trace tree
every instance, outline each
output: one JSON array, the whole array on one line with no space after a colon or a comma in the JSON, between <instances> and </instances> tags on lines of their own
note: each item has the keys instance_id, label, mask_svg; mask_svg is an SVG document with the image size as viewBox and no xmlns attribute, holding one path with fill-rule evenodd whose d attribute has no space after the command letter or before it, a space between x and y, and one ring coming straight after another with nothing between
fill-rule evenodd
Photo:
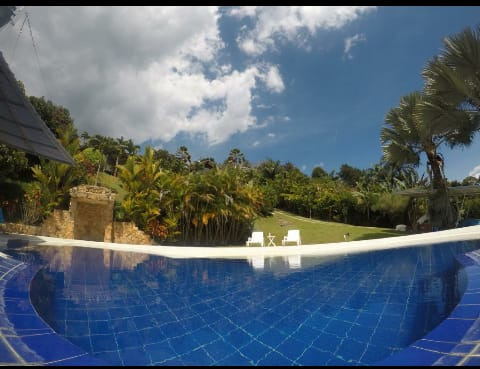
<instances>
[{"instance_id":1,"label":"tree","mask_svg":"<svg viewBox=\"0 0 480 369\"><path fill-rule=\"evenodd\" d=\"M458 131L453 134L451 141L455 144L470 144L472 135L478 128L478 124L480 105L480 25L476 31L468 28L457 34L444 39L445 48L440 54L429 61L422 74L425 80L425 92L433 101L432 113L437 113L437 118L443 123L454 123Z\"/></svg>"},{"instance_id":2,"label":"tree","mask_svg":"<svg viewBox=\"0 0 480 369\"><path fill-rule=\"evenodd\" d=\"M242 167L248 164L247 159L246 161L244 154L237 148L233 148L230 152L227 158L224 163L224 165L232 165L236 168L238 167Z\"/></svg>"},{"instance_id":3,"label":"tree","mask_svg":"<svg viewBox=\"0 0 480 369\"><path fill-rule=\"evenodd\" d=\"M401 98L399 106L390 110L387 114L385 120L385 125L381 130L381 139L383 146L383 156L386 161L399 165L412 165L416 167L420 164L420 156L423 152L427 158L427 170L431 177L431 185L435 192L430 196L429 207L430 220L433 227L446 228L451 228L457 220L457 213L448 199L447 186L443 170L444 162L439 152L439 147L451 139L452 135L456 134L456 125L447 126L436 124L436 121L429 119L428 114L424 115L425 102L429 103L428 99L420 92L414 92Z\"/></svg>"},{"instance_id":4,"label":"tree","mask_svg":"<svg viewBox=\"0 0 480 369\"><path fill-rule=\"evenodd\" d=\"M317 166L313 168L311 176L313 178L323 178L328 176L328 174L322 167L318 166Z\"/></svg>"},{"instance_id":5,"label":"tree","mask_svg":"<svg viewBox=\"0 0 480 369\"><path fill-rule=\"evenodd\" d=\"M183 171L190 171L191 163L191 156L186 146L180 146L177 150L175 156L179 161L181 164L181 168L179 168Z\"/></svg>"},{"instance_id":6,"label":"tree","mask_svg":"<svg viewBox=\"0 0 480 369\"><path fill-rule=\"evenodd\" d=\"M338 174L339 178L345 183L352 187L355 187L356 182L358 182L362 176L363 173L362 170L351 166L347 164L343 164L340 169L339 173Z\"/></svg>"}]
</instances>

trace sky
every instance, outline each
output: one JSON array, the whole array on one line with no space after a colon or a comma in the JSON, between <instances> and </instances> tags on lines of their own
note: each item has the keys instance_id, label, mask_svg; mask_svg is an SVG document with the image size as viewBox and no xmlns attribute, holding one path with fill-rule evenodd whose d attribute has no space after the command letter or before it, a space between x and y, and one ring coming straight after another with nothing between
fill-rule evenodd
<instances>
[{"instance_id":1,"label":"sky","mask_svg":"<svg viewBox=\"0 0 480 369\"><path fill-rule=\"evenodd\" d=\"M480 26L480 6L335 6L151 7L24 6L20 8L12 22L0 29L0 50L17 78L24 82L28 95L42 96L68 109L79 132L129 138L142 147L148 145L175 153L180 146L187 146L193 160L212 157L221 164L233 148L238 148L253 165L267 159L291 162L309 176L315 166L320 166L328 172L338 171L343 163L362 169L370 168L381 160L380 132L388 111L397 106L401 97L423 87L421 72L428 60L442 52L444 38L470 27ZM470 175L480 176L480 133L469 148L452 150L442 147L448 180L461 180ZM418 172L426 170L424 158Z\"/></svg>"}]
</instances>

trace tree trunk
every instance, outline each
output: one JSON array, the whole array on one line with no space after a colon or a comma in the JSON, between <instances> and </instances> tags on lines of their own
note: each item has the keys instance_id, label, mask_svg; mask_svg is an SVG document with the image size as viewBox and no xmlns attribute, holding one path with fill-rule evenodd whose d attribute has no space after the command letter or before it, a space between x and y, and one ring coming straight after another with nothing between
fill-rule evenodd
<instances>
[{"instance_id":1,"label":"tree trunk","mask_svg":"<svg viewBox=\"0 0 480 369\"><path fill-rule=\"evenodd\" d=\"M437 230L455 228L458 214L456 209L451 205L449 198L445 179L443 178L442 171L440 164L436 159L436 153L427 153L428 160L430 164L432 172L432 185L434 192L429 198L428 210L431 226Z\"/></svg>"}]
</instances>

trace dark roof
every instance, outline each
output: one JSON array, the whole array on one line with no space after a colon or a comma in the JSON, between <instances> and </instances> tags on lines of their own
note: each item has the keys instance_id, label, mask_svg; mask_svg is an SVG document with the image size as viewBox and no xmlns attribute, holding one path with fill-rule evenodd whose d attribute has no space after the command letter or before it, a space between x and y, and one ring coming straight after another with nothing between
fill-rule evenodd
<instances>
[{"instance_id":1,"label":"dark roof","mask_svg":"<svg viewBox=\"0 0 480 369\"><path fill-rule=\"evenodd\" d=\"M0 51L0 142L10 147L24 151L50 159L64 163L75 165L75 161L73 159L60 143L45 123L40 117L19 87L16 79L5 60L2 53Z\"/></svg>"},{"instance_id":2,"label":"dark roof","mask_svg":"<svg viewBox=\"0 0 480 369\"><path fill-rule=\"evenodd\" d=\"M469 186L464 186L448 187L448 192L449 196L472 196L480 194L480 185L473 185ZM433 193L433 189L417 188L408 189L401 191L395 192L395 194L413 197L426 197Z\"/></svg>"}]
</instances>

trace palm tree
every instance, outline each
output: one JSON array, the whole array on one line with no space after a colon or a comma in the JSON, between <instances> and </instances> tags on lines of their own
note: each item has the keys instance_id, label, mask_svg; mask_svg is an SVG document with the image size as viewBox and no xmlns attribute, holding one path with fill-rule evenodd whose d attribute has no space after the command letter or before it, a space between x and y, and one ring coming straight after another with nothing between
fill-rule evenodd
<instances>
[{"instance_id":1,"label":"palm tree","mask_svg":"<svg viewBox=\"0 0 480 369\"><path fill-rule=\"evenodd\" d=\"M468 28L457 34L444 39L445 49L441 52L439 56L432 59L423 70L423 76L425 80L425 93L439 104L439 108L443 108L443 112L446 116L445 119L461 117L464 120L469 117L478 123L478 114L480 107L480 25L476 31ZM467 133L471 131L467 125ZM450 115L455 113L455 117Z\"/></svg>"},{"instance_id":2,"label":"palm tree","mask_svg":"<svg viewBox=\"0 0 480 369\"><path fill-rule=\"evenodd\" d=\"M416 167L420 164L420 155L425 152L427 159L427 168L431 176L431 184L435 192L430 198L429 207L430 218L432 226L442 228L451 228L457 220L456 210L450 204L447 191L447 183L444 176L443 167L443 160L439 154L439 147L447 142L456 133L456 125L448 126L437 124L435 120L426 119L430 116L424 113L426 104L432 103L421 92L414 92L401 98L399 106L390 110L386 117L386 124L381 131L381 139L383 146L383 156L386 161L399 165L412 165Z\"/></svg>"}]
</instances>

